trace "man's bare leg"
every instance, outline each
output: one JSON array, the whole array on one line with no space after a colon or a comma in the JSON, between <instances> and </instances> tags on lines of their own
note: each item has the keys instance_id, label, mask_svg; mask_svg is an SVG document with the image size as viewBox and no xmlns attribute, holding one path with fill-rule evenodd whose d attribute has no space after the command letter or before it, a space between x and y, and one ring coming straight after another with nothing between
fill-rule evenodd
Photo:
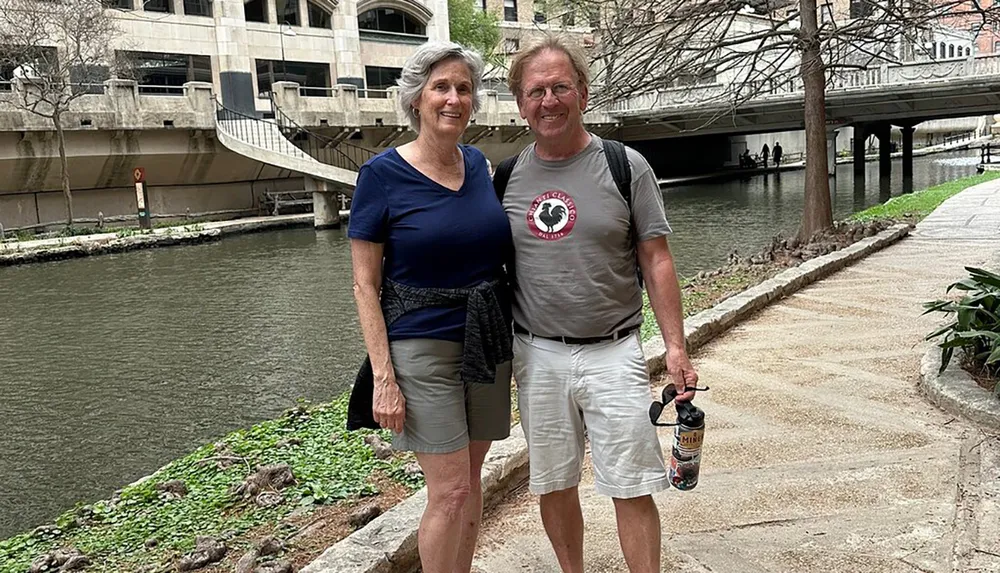
<instances>
[{"instance_id":1,"label":"man's bare leg","mask_svg":"<svg viewBox=\"0 0 1000 573\"><path fill-rule=\"evenodd\" d=\"M552 545L563 573L584 573L583 562L583 518L578 493L578 486L542 495L540 499L541 516L545 531Z\"/></svg>"},{"instance_id":2,"label":"man's bare leg","mask_svg":"<svg viewBox=\"0 0 1000 573\"><path fill-rule=\"evenodd\" d=\"M629 499L614 499L620 544L630 573L658 573L660 569L661 543L661 529L658 511L652 495Z\"/></svg>"}]
</instances>

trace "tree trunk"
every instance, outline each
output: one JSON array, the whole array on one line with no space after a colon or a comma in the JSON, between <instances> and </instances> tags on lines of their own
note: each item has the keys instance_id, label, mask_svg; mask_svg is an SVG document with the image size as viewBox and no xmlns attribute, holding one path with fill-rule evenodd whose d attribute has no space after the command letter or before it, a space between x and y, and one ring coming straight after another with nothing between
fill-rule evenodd
<instances>
[{"instance_id":1,"label":"tree trunk","mask_svg":"<svg viewBox=\"0 0 1000 573\"><path fill-rule=\"evenodd\" d=\"M802 57L800 71L804 86L804 111L806 143L805 197L802 221L799 235L804 241L816 232L832 226L832 212L827 164L827 148L825 106L825 72L821 56L821 48L817 35L817 17L816 0L800 0Z\"/></svg>"},{"instance_id":2,"label":"tree trunk","mask_svg":"<svg viewBox=\"0 0 1000 573\"><path fill-rule=\"evenodd\" d=\"M61 123L61 111L55 110L52 118L57 134L61 171L61 183L67 210L67 227L72 227L73 223L73 213L72 198L66 153L65 148L65 138L63 129Z\"/></svg>"}]
</instances>

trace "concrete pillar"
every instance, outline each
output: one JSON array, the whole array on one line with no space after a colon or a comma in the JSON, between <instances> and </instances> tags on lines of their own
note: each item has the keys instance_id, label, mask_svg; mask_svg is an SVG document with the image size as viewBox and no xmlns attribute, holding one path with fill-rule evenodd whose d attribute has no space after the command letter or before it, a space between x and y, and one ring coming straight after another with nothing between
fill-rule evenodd
<instances>
[{"instance_id":1,"label":"concrete pillar","mask_svg":"<svg viewBox=\"0 0 1000 573\"><path fill-rule=\"evenodd\" d=\"M294 121L301 123L301 119L298 112L301 106L300 84L296 82L288 82L282 81L273 83L271 89L275 104L281 111L289 116Z\"/></svg>"},{"instance_id":2,"label":"concrete pillar","mask_svg":"<svg viewBox=\"0 0 1000 573\"><path fill-rule=\"evenodd\" d=\"M215 23L215 32L220 83L219 90L223 104L229 108L250 115L256 115L255 104L255 92L253 86L253 74L254 70L249 51L246 26L242 0L213 0L213 16Z\"/></svg>"},{"instance_id":3,"label":"concrete pillar","mask_svg":"<svg viewBox=\"0 0 1000 573\"><path fill-rule=\"evenodd\" d=\"M853 149L853 170L856 178L861 177L863 181L865 175L866 157L867 129L864 124L855 124L853 130L854 130Z\"/></svg>"},{"instance_id":4,"label":"concrete pillar","mask_svg":"<svg viewBox=\"0 0 1000 573\"><path fill-rule=\"evenodd\" d=\"M836 177L837 141L838 130L827 130L827 159L828 175Z\"/></svg>"},{"instance_id":5,"label":"concrete pillar","mask_svg":"<svg viewBox=\"0 0 1000 573\"><path fill-rule=\"evenodd\" d=\"M365 85L365 75L360 55L360 38L358 26L357 0L341 0L333 14L332 19L333 28L336 32L334 36L335 74L334 84L348 84L363 89Z\"/></svg>"},{"instance_id":6,"label":"concrete pillar","mask_svg":"<svg viewBox=\"0 0 1000 573\"><path fill-rule=\"evenodd\" d=\"M332 191L331 186L325 181L315 179L309 176L304 176L305 191L312 191L313 200L314 226L317 230L340 228L340 220L339 213L340 205L339 194Z\"/></svg>"},{"instance_id":7,"label":"concrete pillar","mask_svg":"<svg viewBox=\"0 0 1000 573\"><path fill-rule=\"evenodd\" d=\"M908 179L912 180L913 174L913 134L916 127L908 125L901 127L902 139L902 171L904 182Z\"/></svg>"},{"instance_id":8,"label":"concrete pillar","mask_svg":"<svg viewBox=\"0 0 1000 573\"><path fill-rule=\"evenodd\" d=\"M891 174L891 126L888 124L880 124L873 130L879 141L879 172L880 178L888 178Z\"/></svg>"}]
</instances>

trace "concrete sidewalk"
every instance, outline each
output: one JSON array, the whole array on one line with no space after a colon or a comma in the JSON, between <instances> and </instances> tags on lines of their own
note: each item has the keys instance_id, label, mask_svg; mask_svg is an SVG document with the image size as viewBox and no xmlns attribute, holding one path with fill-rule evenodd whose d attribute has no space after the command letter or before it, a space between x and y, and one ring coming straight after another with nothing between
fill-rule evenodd
<instances>
[{"instance_id":1,"label":"concrete sidewalk","mask_svg":"<svg viewBox=\"0 0 1000 573\"><path fill-rule=\"evenodd\" d=\"M996 444L971 426L932 407L917 391L920 359L927 344L923 339L941 317L920 317L922 302L943 296L945 286L962 276L966 265L996 266L1000 260L1000 182L990 182L962 192L948 201L917 227L913 236L775 304L708 344L694 356L702 381L713 388L697 401L708 413L701 482L693 492L666 491L656 496L663 523L663 571L733 573L824 573L1000 571L1000 530L996 513L968 510L969 476L980 475L979 462L997 464ZM545 537L534 497L521 491L485 521L475 567L480 573L559 572L558 565ZM594 493L589 467L580 486L586 524L586 572L627 572L617 539L613 503ZM665 430L660 437L668 457L671 436ZM991 454L968 455L989 445Z\"/></svg>"}]
</instances>

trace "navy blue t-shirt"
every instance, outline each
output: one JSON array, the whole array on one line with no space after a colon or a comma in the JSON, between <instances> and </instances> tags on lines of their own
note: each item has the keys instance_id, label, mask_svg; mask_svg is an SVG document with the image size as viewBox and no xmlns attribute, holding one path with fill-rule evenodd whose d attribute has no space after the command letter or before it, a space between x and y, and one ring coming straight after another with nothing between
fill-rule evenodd
<instances>
[{"instance_id":1,"label":"navy blue t-shirt","mask_svg":"<svg viewBox=\"0 0 1000 573\"><path fill-rule=\"evenodd\" d=\"M508 219L496 196L484 155L475 147L462 145L466 178L457 193L433 181L411 165L394 149L383 152L370 160L360 169L352 202L348 233L349 238L384 244L384 275L391 280L414 287L467 288L498 277L512 247L512 237ZM387 328L389 339L430 338L461 342L464 338L466 313L464 304L461 308L424 308L403 315Z\"/></svg>"}]
</instances>

